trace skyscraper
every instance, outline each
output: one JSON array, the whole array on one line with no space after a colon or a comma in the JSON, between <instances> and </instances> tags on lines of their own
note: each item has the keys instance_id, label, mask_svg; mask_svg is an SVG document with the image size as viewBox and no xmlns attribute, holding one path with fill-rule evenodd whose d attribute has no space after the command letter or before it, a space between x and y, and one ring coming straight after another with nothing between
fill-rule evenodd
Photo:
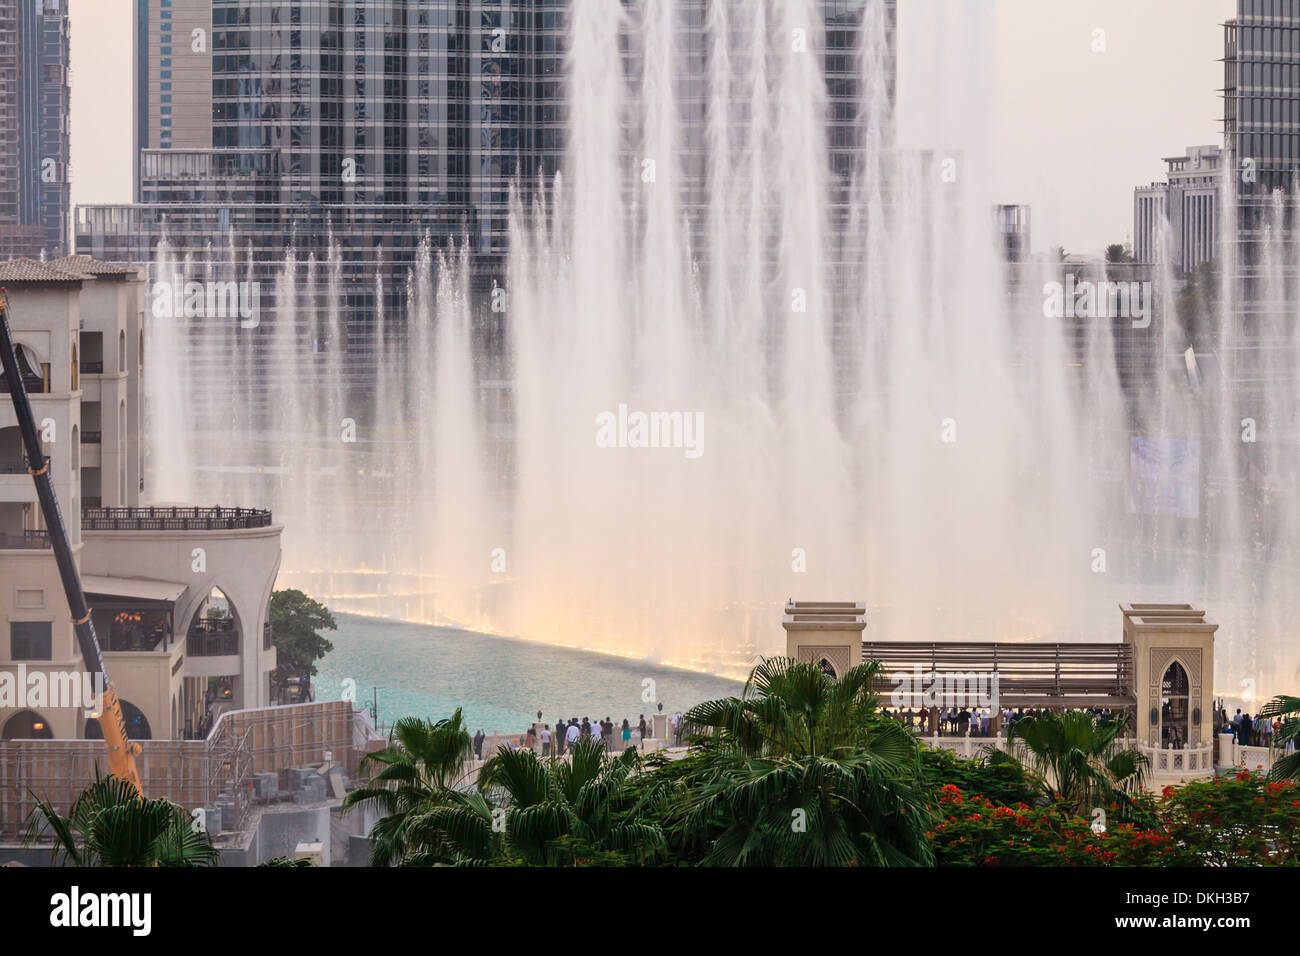
<instances>
[{"instance_id":1,"label":"skyscraper","mask_svg":"<svg viewBox=\"0 0 1300 956\"><path fill-rule=\"evenodd\" d=\"M1216 258L1219 227L1219 197L1222 186L1222 151L1217 145L1188 147L1184 156L1165 157L1167 180L1135 189L1133 255L1136 262L1149 263L1160 261L1158 246L1160 229L1167 225L1170 231L1170 264L1177 273L1185 275Z\"/></svg>"},{"instance_id":2,"label":"skyscraper","mask_svg":"<svg viewBox=\"0 0 1300 956\"><path fill-rule=\"evenodd\" d=\"M567 0L136 0L136 137L139 146L136 204L79 208L76 223L78 251L115 261L151 262L164 236L175 258L199 264L236 259L268 295L291 249L298 264L337 256L339 296L346 320L347 369L363 389L379 373L373 331L379 316L400 337L407 296L405 279L424 236L440 249L461 240L469 247L476 291L486 291L504 277L511 186L528 195L561 168L569 99L593 92L566 89L563 66L568 34ZM701 228L707 203L702 160L708 118L706 26L711 0L682 0L674 5L678 33L673 70L681 127L680 157L682 201L691 228ZM893 39L894 0L817 0L824 19L822 65L827 85L827 132L833 172L846 180L855 165L856 141L850 130L859 119L858 42L864 7L879 4ZM643 61L633 39L642 3L622 0L628 28L621 53L627 82L634 87ZM487 313L478 330L490 363L502 336L497 317ZM195 390L219 392L225 384L216 372L211 382L191 382ZM892 41L884 96L893 99ZM636 131L626 132L628 156L633 159ZM275 377L274 361L268 358L267 381Z\"/></svg>"},{"instance_id":3,"label":"skyscraper","mask_svg":"<svg viewBox=\"0 0 1300 956\"><path fill-rule=\"evenodd\" d=\"M5 149L0 154L0 258L47 255L53 258L68 252L70 211L69 23L65 0L0 0L0 127L4 132Z\"/></svg>"},{"instance_id":4,"label":"skyscraper","mask_svg":"<svg viewBox=\"0 0 1300 956\"><path fill-rule=\"evenodd\" d=\"M1295 226L1295 178L1300 166L1300 0L1238 0L1236 17L1224 24L1224 146L1233 167L1226 172L1229 193L1234 200L1235 219L1224 236L1235 300L1231 343L1226 343L1224 361L1248 412L1271 381L1289 374L1278 330L1290 325L1284 298L1269 288L1269 270L1283 272L1273 279L1286 282L1294 276L1288 255L1270 266L1264 254L1270 230L1291 245Z\"/></svg>"}]
</instances>

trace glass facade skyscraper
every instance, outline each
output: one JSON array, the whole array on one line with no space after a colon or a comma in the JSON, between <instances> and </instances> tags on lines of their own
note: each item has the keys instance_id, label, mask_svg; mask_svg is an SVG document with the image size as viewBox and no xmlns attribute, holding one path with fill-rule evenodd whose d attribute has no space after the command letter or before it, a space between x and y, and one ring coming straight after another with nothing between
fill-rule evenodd
<instances>
[{"instance_id":1,"label":"glass facade skyscraper","mask_svg":"<svg viewBox=\"0 0 1300 956\"><path fill-rule=\"evenodd\" d=\"M115 261L151 261L164 235L178 259L252 258L252 276L269 290L289 248L300 263L338 248L351 373L364 383L378 372L370 348L379 310L399 333L406 304L405 278L423 236L439 247L463 240L469 246L476 290L487 290L504 275L511 185L528 194L560 169L566 130L566 97L585 94L564 89L569 0L136 0L138 197L134 205L82 207L76 218L77 251ZM698 228L706 206L704 160L708 101L706 23L711 0L683 0L675 5L678 27L674 75L682 138L679 161L684 214ZM833 171L846 178L854 168L860 98L856 57L864 5L881 3L893 38L894 0L818 0L825 20L824 70L828 96L827 133ZM639 52L627 41L622 56L629 80L639 75ZM479 332L490 348L503 331L486 312ZM638 0L622 0L629 23L642 13ZM887 97L893 99L892 42Z\"/></svg>"},{"instance_id":2,"label":"glass facade skyscraper","mask_svg":"<svg viewBox=\"0 0 1300 956\"><path fill-rule=\"evenodd\" d=\"M0 0L0 124L6 145L0 153L0 259L45 254L53 259L68 251L70 215L69 61L70 37L66 0Z\"/></svg>"},{"instance_id":3,"label":"glass facade skyscraper","mask_svg":"<svg viewBox=\"0 0 1300 956\"><path fill-rule=\"evenodd\" d=\"M1280 229L1289 247L1294 242L1296 173L1300 168L1300 0L1238 0L1236 17L1225 24L1224 65L1224 147L1228 154L1227 187L1235 200L1235 226L1224 237L1230 247L1234 302L1234 337L1224 362L1244 401L1243 415L1253 408L1251 396L1265 389L1269 382L1290 372L1284 365L1285 349L1274 339L1276 330L1294 320L1277 312L1285 307L1286 298L1267 288L1269 268L1293 274L1291 255L1270 267L1264 260L1267 231Z\"/></svg>"}]
</instances>

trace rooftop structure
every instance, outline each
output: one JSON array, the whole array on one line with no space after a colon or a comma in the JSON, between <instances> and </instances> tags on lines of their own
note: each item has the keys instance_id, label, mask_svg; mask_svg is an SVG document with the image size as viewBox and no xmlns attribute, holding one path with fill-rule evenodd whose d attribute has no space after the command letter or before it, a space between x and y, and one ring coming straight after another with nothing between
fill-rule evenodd
<instances>
[{"instance_id":1,"label":"rooftop structure","mask_svg":"<svg viewBox=\"0 0 1300 956\"><path fill-rule=\"evenodd\" d=\"M268 511L230 507L146 506L146 451L142 440L145 282L142 271L78 255L47 262L23 259L0 263L0 286L7 288L9 315L26 387L41 428L51 472L109 669L114 676L133 738L175 739L195 735L225 707L258 707L273 703L276 656L266 615L280 559L279 528ZM0 671L74 674L83 671L64 594L4 380L0 381L0 574ZM24 704L0 701L0 738L93 738L99 726L85 708L54 701Z\"/></svg>"}]
</instances>

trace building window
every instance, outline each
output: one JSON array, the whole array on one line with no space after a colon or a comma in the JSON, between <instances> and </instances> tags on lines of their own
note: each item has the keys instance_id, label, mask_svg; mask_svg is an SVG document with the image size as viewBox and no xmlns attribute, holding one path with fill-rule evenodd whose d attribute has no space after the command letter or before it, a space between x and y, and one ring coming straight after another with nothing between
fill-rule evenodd
<instances>
[{"instance_id":1,"label":"building window","mask_svg":"<svg viewBox=\"0 0 1300 956\"><path fill-rule=\"evenodd\" d=\"M11 622L11 649L10 658L15 661L34 660L52 660L51 637L51 622Z\"/></svg>"}]
</instances>

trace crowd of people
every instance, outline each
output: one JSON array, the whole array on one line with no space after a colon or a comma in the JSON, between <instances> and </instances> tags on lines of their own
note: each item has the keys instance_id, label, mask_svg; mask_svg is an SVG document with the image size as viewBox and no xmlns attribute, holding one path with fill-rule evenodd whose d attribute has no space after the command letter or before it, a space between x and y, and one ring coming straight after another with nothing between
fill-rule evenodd
<instances>
[{"instance_id":1,"label":"crowd of people","mask_svg":"<svg viewBox=\"0 0 1300 956\"><path fill-rule=\"evenodd\" d=\"M1230 718L1226 709L1221 709L1219 717L1219 734L1230 734L1240 746L1249 746L1270 747L1275 733L1280 732L1285 722L1279 718L1269 718L1258 715L1253 716L1238 709ZM1294 742L1289 742L1287 750L1294 750Z\"/></svg>"},{"instance_id":2,"label":"crowd of people","mask_svg":"<svg viewBox=\"0 0 1300 956\"><path fill-rule=\"evenodd\" d=\"M562 756L581 740L594 740L611 752L620 752L634 746L643 749L651 736L651 722L641 713L636 724L625 718L620 725L610 718L593 721L588 717L572 717L554 724L542 723L531 725L521 734L504 742L512 749L530 749L543 756ZM1047 709L1023 708L1005 708L1000 711L1000 722L994 722L995 709L986 707L922 707L916 708L883 708L882 713L922 736L1005 737L1018 721L1047 714ZM1232 718L1225 709L1220 711L1218 733L1231 735L1242 746L1270 746L1275 733L1281 730L1283 721L1243 713L1239 708ZM668 735L673 746L680 746L684 729L682 714L678 712L668 718ZM1090 708L1090 712L1104 725L1114 719L1119 713L1108 708ZM473 737L473 750L476 759L482 759L486 734L480 728Z\"/></svg>"},{"instance_id":3,"label":"crowd of people","mask_svg":"<svg viewBox=\"0 0 1300 956\"><path fill-rule=\"evenodd\" d=\"M523 733L504 744L512 749L529 749L543 756L562 756L580 741L593 740L611 752L620 752L634 746L644 749L646 741L652 738L651 721L642 713L635 726L625 717L620 726L609 717L595 721L585 716L580 719L573 717L555 724L543 723L530 725ZM680 745L683 725L682 716L680 712L668 718L668 734L674 746ZM472 739L475 758L484 759L483 748L487 736L480 727Z\"/></svg>"},{"instance_id":4,"label":"crowd of people","mask_svg":"<svg viewBox=\"0 0 1300 956\"><path fill-rule=\"evenodd\" d=\"M1005 736L1017 721L1047 713L1045 709L1021 708L1001 710L1000 728L994 730L993 709L973 707L885 709L881 712L921 735L986 737ZM1239 709L1231 718L1224 708L1219 714L1218 733L1232 735L1239 745L1270 747L1274 736L1284 725L1283 720L1250 715ZM1117 713L1108 708L1090 708L1102 725L1114 719ZM1167 737L1162 741L1169 746L1181 746L1180 739ZM1166 707L1163 724L1176 725ZM1287 748L1294 749L1294 742Z\"/></svg>"},{"instance_id":5,"label":"crowd of people","mask_svg":"<svg viewBox=\"0 0 1300 956\"><path fill-rule=\"evenodd\" d=\"M921 735L986 737L1004 736L1015 723L1026 718L1039 716L1046 713L1047 709L1023 708L1005 708L1000 711L1000 727L995 725L993 707L951 707L947 708L922 706L916 709L884 708L882 712ZM1091 712L1103 723L1109 722L1115 716L1109 708L1092 708Z\"/></svg>"}]
</instances>

